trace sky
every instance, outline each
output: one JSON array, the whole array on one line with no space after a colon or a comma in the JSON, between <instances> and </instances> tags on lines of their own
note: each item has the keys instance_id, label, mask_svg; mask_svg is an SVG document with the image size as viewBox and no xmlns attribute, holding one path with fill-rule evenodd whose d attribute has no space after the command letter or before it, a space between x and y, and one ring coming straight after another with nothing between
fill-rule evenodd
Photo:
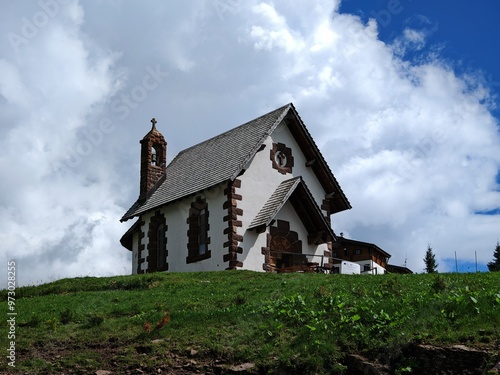
<instances>
[{"instance_id":1,"label":"sky","mask_svg":"<svg viewBox=\"0 0 500 375\"><path fill-rule=\"evenodd\" d=\"M132 223L118 221L139 195L139 141L150 129L152 116L168 142L167 157L170 161L179 151L288 103L293 102L352 205L352 209L332 216L332 229L348 238L374 243L392 255L390 262L423 273L426 247L431 245L441 272L470 271L485 270L500 236L500 129L499 125L500 51L495 42L500 36L500 24L494 20L500 9L498 1L455 1L452 6L428 0L295 0L212 0L127 2L123 0L46 0L32 1L0 0L0 263L16 262L17 282L21 285L39 284L67 277L131 274L131 253L120 246L119 239Z\"/></svg>"}]
</instances>

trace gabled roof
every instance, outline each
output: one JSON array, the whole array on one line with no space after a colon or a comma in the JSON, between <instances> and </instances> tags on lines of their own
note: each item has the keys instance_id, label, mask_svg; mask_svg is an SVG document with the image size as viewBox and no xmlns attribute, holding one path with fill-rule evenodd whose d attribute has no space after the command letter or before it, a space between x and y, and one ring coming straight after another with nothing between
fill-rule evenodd
<instances>
[{"instance_id":1,"label":"gabled roof","mask_svg":"<svg viewBox=\"0 0 500 375\"><path fill-rule=\"evenodd\" d=\"M167 166L165 179L148 198L145 202L136 201L120 221L124 221L160 206L201 191L226 181L234 180L247 166L266 139L276 128L284 120L306 156L324 188L327 193L334 193L332 200L333 213L351 208L350 204L332 173L327 164L292 104L290 103L242 125L182 151Z\"/></svg>"},{"instance_id":2,"label":"gabled roof","mask_svg":"<svg viewBox=\"0 0 500 375\"><path fill-rule=\"evenodd\" d=\"M337 246L334 243L334 247L337 247L341 244L350 244L358 246L367 248L371 248L379 252L384 256L390 259L391 255L376 245L372 243L365 242L344 238L346 237L337 237Z\"/></svg>"},{"instance_id":3,"label":"gabled roof","mask_svg":"<svg viewBox=\"0 0 500 375\"><path fill-rule=\"evenodd\" d=\"M335 235L316 203L312 195L307 186L301 177L296 177L282 182L270 197L253 220L248 229L267 226L274 220L277 214L287 201L290 201L297 213L309 234L316 241L320 239L324 242L335 239Z\"/></svg>"},{"instance_id":4,"label":"gabled roof","mask_svg":"<svg viewBox=\"0 0 500 375\"><path fill-rule=\"evenodd\" d=\"M251 229L263 225L268 226L275 216L287 201L290 196L295 190L297 186L301 183L301 179L297 177L282 182L270 197L266 203L261 209L251 223L248 229Z\"/></svg>"}]
</instances>

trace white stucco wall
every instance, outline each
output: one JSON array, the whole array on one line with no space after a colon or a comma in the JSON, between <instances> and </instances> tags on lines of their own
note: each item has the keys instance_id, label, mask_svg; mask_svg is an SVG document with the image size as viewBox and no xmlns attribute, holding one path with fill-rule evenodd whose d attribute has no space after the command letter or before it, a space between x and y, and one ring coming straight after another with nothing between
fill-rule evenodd
<instances>
[{"instance_id":1,"label":"white stucco wall","mask_svg":"<svg viewBox=\"0 0 500 375\"><path fill-rule=\"evenodd\" d=\"M292 178L291 174L283 175L276 170L272 168L272 163L270 159L270 150L272 147L272 139L269 137L265 142L266 147L255 155L249 167L244 174L238 177L241 182L241 187L237 192L242 195L243 199L238 205L243 209L243 215L241 218L243 224L242 228L243 232L247 228L263 206L282 181Z\"/></svg>"},{"instance_id":2,"label":"white stucco wall","mask_svg":"<svg viewBox=\"0 0 500 375\"><path fill-rule=\"evenodd\" d=\"M243 269L261 272L263 272L264 255L262 255L262 248L267 246L267 234L269 230L267 227L265 232L257 234L255 230L246 231L244 235L244 241L240 245L243 250L243 254L239 254L239 260L243 262Z\"/></svg>"},{"instance_id":3,"label":"white stucco wall","mask_svg":"<svg viewBox=\"0 0 500 375\"><path fill-rule=\"evenodd\" d=\"M310 256L308 255L308 259L313 262L321 263L322 256L327 249L327 244L314 245L314 244L309 245L307 237L309 235L303 225L301 220L295 211L291 203L287 202L279 212L276 216L276 219L287 221L290 223L290 230L297 232L299 238L302 242L302 254L314 254L316 256Z\"/></svg>"},{"instance_id":4,"label":"white stucco wall","mask_svg":"<svg viewBox=\"0 0 500 375\"><path fill-rule=\"evenodd\" d=\"M242 182L239 192L243 197L243 202L241 202L241 207L245 211L242 218L243 226L243 230L248 226L281 182L288 180L294 177L302 176L305 182L315 199L319 208L325 196L325 192L322 187L312 169L305 166L306 159L295 140L284 123L281 123L276 129L265 141L265 148L256 154L252 162L243 175L239 177ZM294 159L294 165L292 169L292 173L282 174L277 170L272 168L272 162L270 158L270 152L273 143L279 142L292 149L292 155Z\"/></svg>"},{"instance_id":5,"label":"white stucco wall","mask_svg":"<svg viewBox=\"0 0 500 375\"><path fill-rule=\"evenodd\" d=\"M292 155L294 159L294 165L292 169L292 175L286 174L284 180L294 177L300 176L302 177L317 203L318 207L321 207L324 198L326 193L318 180L318 179L311 168L305 165L307 161L299 146L285 124L281 123L271 135L272 142L277 143L279 142L284 144L288 147L292 149ZM269 149L268 152L268 160L269 158ZM275 169L271 171L277 172ZM271 163L270 159L268 163Z\"/></svg>"},{"instance_id":6,"label":"white stucco wall","mask_svg":"<svg viewBox=\"0 0 500 375\"><path fill-rule=\"evenodd\" d=\"M224 194L225 184L218 185L200 194L205 198L208 205L209 219L209 229L208 234L210 241L208 248L211 252L211 257L202 261L186 264L186 258L188 254L187 244L188 240L187 234L188 228L187 220L191 204L196 198L196 196L183 199L167 210L166 215L166 221L169 226L167 234L168 242L167 241L169 271L175 272L198 271L209 271L224 270L228 264L223 262L223 254L228 250L223 248L223 244L228 238L222 233L227 226L227 223L223 221L223 217L227 214L227 210L223 209L223 205L226 199Z\"/></svg>"},{"instance_id":7,"label":"white stucco wall","mask_svg":"<svg viewBox=\"0 0 500 375\"><path fill-rule=\"evenodd\" d=\"M167 227L166 235L168 256L167 255L168 272L207 271L224 270L228 264L223 262L223 255L228 251L222 247L227 238L227 235L222 234L227 225L222 218L227 214L227 210L222 208L226 198L224 191L226 184L220 184L195 196L187 197L172 204L161 207L160 212L165 215L165 219ZM209 219L209 229L208 234L210 241L208 248L211 252L211 257L202 261L190 263L186 263L188 238L187 233L189 228L187 220L191 203L195 201L198 196L202 196L206 201L208 205ZM145 249L141 255L145 259L148 251L147 248L149 240L147 234L151 218L157 210L154 210L143 215L143 220L146 222L142 229L146 236L141 241L145 245ZM148 263L144 261L140 268L145 271ZM137 245L134 245L135 258L137 259ZM133 271L137 270L137 260L135 260L135 268Z\"/></svg>"}]
</instances>

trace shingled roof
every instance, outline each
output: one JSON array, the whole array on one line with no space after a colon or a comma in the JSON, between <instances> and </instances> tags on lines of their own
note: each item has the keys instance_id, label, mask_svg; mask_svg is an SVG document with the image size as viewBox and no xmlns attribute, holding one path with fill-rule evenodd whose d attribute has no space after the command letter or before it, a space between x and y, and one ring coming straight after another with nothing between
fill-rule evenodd
<instances>
[{"instance_id":1,"label":"shingled roof","mask_svg":"<svg viewBox=\"0 0 500 375\"><path fill-rule=\"evenodd\" d=\"M387 252L376 245L372 243L365 242L346 238L342 236L337 238L337 243L333 245L335 246L333 247L339 247L343 244L349 244L356 245L358 246L371 248L377 251L384 256L390 259L391 255L391 254L387 253Z\"/></svg>"},{"instance_id":2,"label":"shingled roof","mask_svg":"<svg viewBox=\"0 0 500 375\"><path fill-rule=\"evenodd\" d=\"M301 177L296 177L282 182L274 192L253 220L249 226L249 230L250 229L257 227L261 225L268 225L274 218L274 217L288 200L290 196L295 190L297 186L301 183Z\"/></svg>"},{"instance_id":3,"label":"shingled roof","mask_svg":"<svg viewBox=\"0 0 500 375\"><path fill-rule=\"evenodd\" d=\"M287 124L298 143L303 145L303 150L308 160L312 160L312 167L327 192L334 192L334 198L335 202L333 212L336 212L351 208L349 203L313 140L292 104L290 103L244 124L182 151L170 162L166 169L166 177L145 202L136 201L120 220L125 221L150 210L204 190L223 182L233 180L244 170L266 139L283 120L287 120Z\"/></svg>"},{"instance_id":4,"label":"shingled roof","mask_svg":"<svg viewBox=\"0 0 500 375\"><path fill-rule=\"evenodd\" d=\"M310 235L315 235L316 240L321 238L324 243L336 238L329 224L326 220L317 204L307 186L301 177L296 177L282 182L274 192L250 224L248 229L252 229L261 226L265 226L269 225L286 202L290 201L303 223L306 229Z\"/></svg>"}]
</instances>

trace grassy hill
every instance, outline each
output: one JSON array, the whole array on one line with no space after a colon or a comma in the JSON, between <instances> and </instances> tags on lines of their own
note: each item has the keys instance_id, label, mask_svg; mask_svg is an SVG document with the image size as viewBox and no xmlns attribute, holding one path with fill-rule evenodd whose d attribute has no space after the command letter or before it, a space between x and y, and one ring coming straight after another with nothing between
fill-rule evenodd
<instances>
[{"instance_id":1,"label":"grassy hill","mask_svg":"<svg viewBox=\"0 0 500 375\"><path fill-rule=\"evenodd\" d=\"M17 314L15 328L16 368L9 366L4 353L0 362L0 372L39 374L78 373L86 374L104 370L114 373L275 373L366 374L371 365L377 373L425 374L425 366L416 353L423 348L456 349L483 354L476 365L482 369L492 368L498 360L500 340L500 273L371 276L307 274L269 274L244 271L225 271L201 273L162 273L104 278L87 277L61 280L44 285L18 288L16 292L15 310ZM5 354L11 342L5 333L0 336L0 346ZM2 304L1 325L8 328L7 304ZM7 301L7 290L0 292Z\"/></svg>"}]
</instances>

